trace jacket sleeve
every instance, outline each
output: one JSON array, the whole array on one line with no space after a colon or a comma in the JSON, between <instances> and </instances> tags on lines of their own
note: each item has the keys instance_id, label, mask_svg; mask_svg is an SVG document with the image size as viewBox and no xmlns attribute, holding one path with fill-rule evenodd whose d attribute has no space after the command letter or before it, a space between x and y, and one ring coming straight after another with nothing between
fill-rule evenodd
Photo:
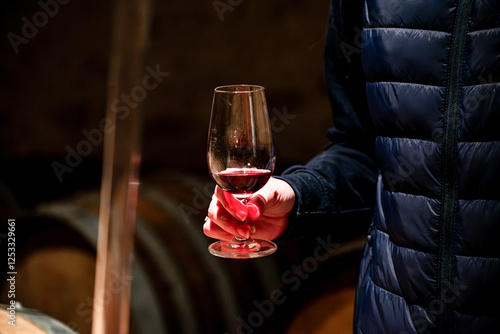
<instances>
[{"instance_id":1,"label":"jacket sleeve","mask_svg":"<svg viewBox=\"0 0 500 334\"><path fill-rule=\"evenodd\" d=\"M288 229L285 233L283 239L288 239L306 235L333 232L331 236L340 242L366 231L371 220L375 198L375 189L377 170L374 161L374 130L368 111L365 94L365 83L363 76L360 56L363 0L333 0L329 13L325 47L325 55L324 62L326 87L331 103L334 127L328 130L327 134L329 141L323 152L303 166L294 166L286 170L279 178L289 183L296 193L296 201Z\"/></svg>"}]
</instances>

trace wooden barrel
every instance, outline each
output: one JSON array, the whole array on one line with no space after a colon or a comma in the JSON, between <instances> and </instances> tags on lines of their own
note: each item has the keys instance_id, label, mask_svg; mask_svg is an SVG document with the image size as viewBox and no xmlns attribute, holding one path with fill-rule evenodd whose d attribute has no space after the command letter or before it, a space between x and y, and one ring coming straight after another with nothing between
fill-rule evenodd
<instances>
[{"instance_id":1,"label":"wooden barrel","mask_svg":"<svg viewBox=\"0 0 500 334\"><path fill-rule=\"evenodd\" d=\"M0 305L0 326L0 333L5 334L76 334L76 332L57 320L34 310L24 308L19 304L10 304L8 305Z\"/></svg>"},{"instance_id":2,"label":"wooden barrel","mask_svg":"<svg viewBox=\"0 0 500 334\"><path fill-rule=\"evenodd\" d=\"M212 256L207 249L212 240L203 234L202 227L214 187L213 181L178 173L165 173L143 179L140 189L137 216L133 274L116 273L116 290L106 293L114 293L130 285L132 289L131 318L131 334L194 333L238 334L245 333L273 334L284 333L292 328L302 328L304 321L295 321L294 316L302 318L306 306L323 293L325 285L347 268L357 266L359 243L339 247L335 251L324 248L317 252L319 245L326 244L315 239L280 244L278 252L264 258L248 260L229 260ZM90 333L92 312L99 201L99 191L79 192L73 197L40 205L34 214L16 220L17 262L16 299L28 307L37 309L63 322L80 333Z\"/></svg>"},{"instance_id":3,"label":"wooden barrel","mask_svg":"<svg viewBox=\"0 0 500 334\"><path fill-rule=\"evenodd\" d=\"M304 333L313 334L328 334L332 333L339 334L353 334L354 309L357 277L357 268L353 266L352 268L343 270L340 274L334 277L328 286L324 286L321 294L317 294L311 297L300 309L289 324L285 334L300 334Z\"/></svg>"},{"instance_id":4,"label":"wooden barrel","mask_svg":"<svg viewBox=\"0 0 500 334\"><path fill-rule=\"evenodd\" d=\"M131 318L131 333L238 333L241 320L256 309L256 301L267 300L272 292L283 287L276 256L247 261L221 259L208 254L208 245L213 241L203 234L202 226L215 184L209 181L179 174L166 174L146 179L140 189L136 228L136 241L132 275L116 272L116 292L130 284L132 289ZM36 210L36 214L17 220L17 300L28 306L60 319L69 326L82 333L90 333L93 299L93 288L99 205L99 191L81 192L70 198L40 205ZM275 333L278 327L284 327L288 320L273 321L277 318L263 317L258 324L261 333Z\"/></svg>"}]
</instances>

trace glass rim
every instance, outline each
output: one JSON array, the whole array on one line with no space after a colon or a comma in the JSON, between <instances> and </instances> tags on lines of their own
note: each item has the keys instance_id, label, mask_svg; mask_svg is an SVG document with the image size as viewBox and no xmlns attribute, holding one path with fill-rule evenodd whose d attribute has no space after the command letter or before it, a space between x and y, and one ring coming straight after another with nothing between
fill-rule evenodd
<instances>
[{"instance_id":1,"label":"glass rim","mask_svg":"<svg viewBox=\"0 0 500 334\"><path fill-rule=\"evenodd\" d=\"M224 85L216 87L214 91L216 92L227 93L251 93L255 92L264 91L265 89L264 87L260 85L248 84L232 84L230 85Z\"/></svg>"}]
</instances>

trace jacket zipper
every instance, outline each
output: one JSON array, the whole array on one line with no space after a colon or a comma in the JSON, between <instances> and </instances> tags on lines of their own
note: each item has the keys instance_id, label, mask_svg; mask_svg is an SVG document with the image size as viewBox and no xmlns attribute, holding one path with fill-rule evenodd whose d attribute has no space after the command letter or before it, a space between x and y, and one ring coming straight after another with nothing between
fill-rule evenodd
<instances>
[{"instance_id":1,"label":"jacket zipper","mask_svg":"<svg viewBox=\"0 0 500 334\"><path fill-rule=\"evenodd\" d=\"M456 169L458 144L457 135L457 130L461 97L462 78L464 57L464 51L468 30L468 22L473 0L459 0L458 5L451 47L449 65L450 70L447 87L447 104L445 112L444 141L442 146L444 157L443 168L442 223L440 239L438 290L437 298L441 299L442 310L437 315L438 334L454 333L454 301L446 303L444 301L454 300L449 294L453 293L447 287L454 284L454 247L453 243L455 231L455 223L458 197L456 185L457 177Z\"/></svg>"}]
</instances>

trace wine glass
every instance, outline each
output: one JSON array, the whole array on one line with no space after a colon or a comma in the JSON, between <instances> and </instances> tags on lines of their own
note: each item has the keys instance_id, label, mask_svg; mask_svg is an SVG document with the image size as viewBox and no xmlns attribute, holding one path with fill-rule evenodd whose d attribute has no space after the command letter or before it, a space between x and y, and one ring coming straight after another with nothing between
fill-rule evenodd
<instances>
[{"instance_id":1,"label":"wine glass","mask_svg":"<svg viewBox=\"0 0 500 334\"><path fill-rule=\"evenodd\" d=\"M225 191L230 193L237 199L245 203L250 195L264 186L272 175L276 161L271 125L266 102L264 87L255 85L229 85L216 88L214 92L208 137L207 154L209 170L216 183ZM230 241L217 241L209 246L210 253L219 257L240 259L261 257L274 253L278 247L271 241L250 238L246 239L236 236ZM252 227L253 233L256 228Z\"/></svg>"}]
</instances>

